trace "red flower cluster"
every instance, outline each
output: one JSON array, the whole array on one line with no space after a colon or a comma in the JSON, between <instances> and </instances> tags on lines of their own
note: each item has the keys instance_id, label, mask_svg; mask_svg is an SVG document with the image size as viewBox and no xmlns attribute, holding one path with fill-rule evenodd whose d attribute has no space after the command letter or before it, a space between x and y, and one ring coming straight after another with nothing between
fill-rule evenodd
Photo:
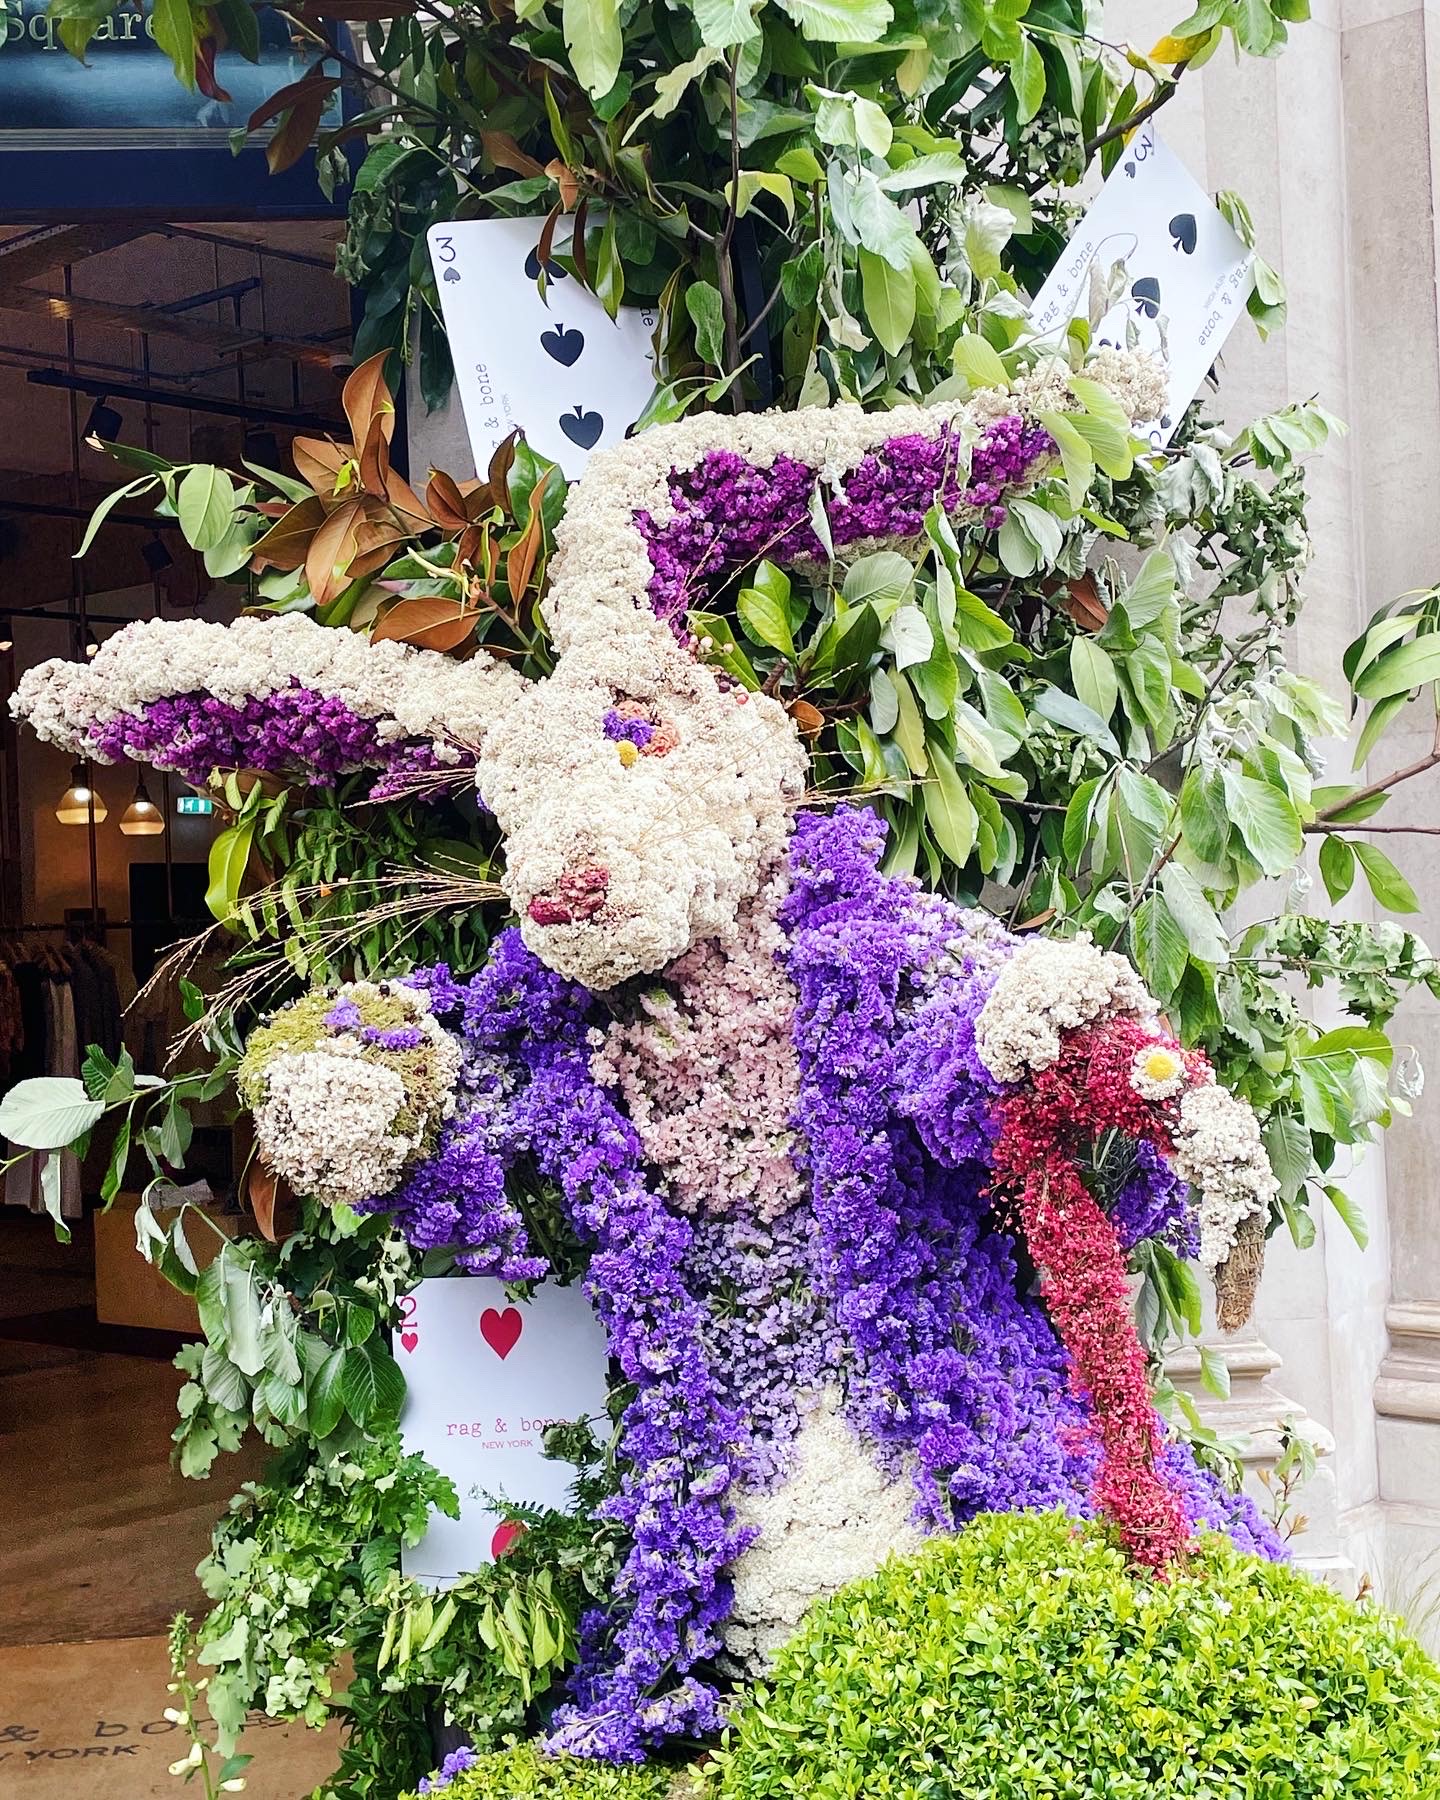
<instances>
[{"instance_id":1,"label":"red flower cluster","mask_svg":"<svg viewBox=\"0 0 1440 1800\"><path fill-rule=\"evenodd\" d=\"M1089 1409L1102 1451L1094 1496L1097 1505L1115 1519L1128 1552L1142 1565L1161 1572L1183 1551L1189 1539L1181 1499L1158 1470L1161 1429L1151 1402L1144 1352L1134 1328L1125 1259L1115 1227L1083 1182L1076 1162L1083 1148L1101 1131L1114 1128L1169 1152L1165 1102L1149 1102L1135 1091L1130 1077L1137 1053L1158 1040L1134 1020L1118 1020L1068 1038L1057 1062L997 1104L1000 1132L994 1155L994 1186L1018 1196L1021 1221L1030 1250L1041 1272L1043 1296L1070 1362L1072 1384Z\"/></svg>"}]
</instances>

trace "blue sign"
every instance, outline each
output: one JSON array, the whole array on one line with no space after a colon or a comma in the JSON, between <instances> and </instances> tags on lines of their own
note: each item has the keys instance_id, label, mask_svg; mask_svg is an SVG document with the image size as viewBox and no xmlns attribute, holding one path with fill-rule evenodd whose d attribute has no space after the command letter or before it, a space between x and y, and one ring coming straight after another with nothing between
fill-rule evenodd
<instances>
[{"instance_id":1,"label":"blue sign","mask_svg":"<svg viewBox=\"0 0 1440 1800\"><path fill-rule=\"evenodd\" d=\"M236 157L229 138L264 101L315 65L318 49L269 6L258 8L259 60L253 64L234 50L221 49L214 58L216 96L185 89L155 39L151 0L118 7L102 22L81 64L64 47L45 0L0 0L0 222L45 223L115 214L217 220L272 216L328 216L344 209L324 200L309 156L278 176L270 178L262 148L273 121ZM338 95L322 120L322 129L341 122Z\"/></svg>"}]
</instances>

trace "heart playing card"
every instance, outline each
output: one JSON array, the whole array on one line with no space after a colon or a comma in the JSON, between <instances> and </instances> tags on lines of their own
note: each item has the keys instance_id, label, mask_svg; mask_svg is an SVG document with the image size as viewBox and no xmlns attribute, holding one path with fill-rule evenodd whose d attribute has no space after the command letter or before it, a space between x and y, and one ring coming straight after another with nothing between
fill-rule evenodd
<instances>
[{"instance_id":1,"label":"heart playing card","mask_svg":"<svg viewBox=\"0 0 1440 1800\"><path fill-rule=\"evenodd\" d=\"M499 1280L458 1276L423 1280L404 1301L408 1310L394 1341L408 1384L400 1428L407 1452L418 1452L454 1482L462 1507L458 1521L437 1514L419 1545L402 1553L405 1574L441 1586L504 1553L516 1536L491 1498L544 1507L566 1507L573 1468L543 1456L543 1435L548 1424L604 1414L608 1349L604 1332L580 1288L542 1284L528 1301L511 1301Z\"/></svg>"},{"instance_id":2,"label":"heart playing card","mask_svg":"<svg viewBox=\"0 0 1440 1800\"><path fill-rule=\"evenodd\" d=\"M1158 449L1168 443L1237 320L1244 314L1253 279L1253 254L1149 122L1131 140L1030 308L1031 325L1043 337L1061 338L1072 318L1087 315L1097 286L1115 298L1093 329L1094 343L1133 344L1166 360L1170 401L1163 418L1138 428Z\"/></svg>"},{"instance_id":3,"label":"heart playing card","mask_svg":"<svg viewBox=\"0 0 1440 1800\"><path fill-rule=\"evenodd\" d=\"M540 218L454 222L433 227L427 236L476 469L485 470L494 449L513 429L520 428L534 449L559 464L568 480L580 475L592 451L618 443L645 408L653 390L652 310L624 307L615 321L558 261L549 261L544 295L538 287ZM552 256L565 252L563 239L553 247Z\"/></svg>"}]
</instances>

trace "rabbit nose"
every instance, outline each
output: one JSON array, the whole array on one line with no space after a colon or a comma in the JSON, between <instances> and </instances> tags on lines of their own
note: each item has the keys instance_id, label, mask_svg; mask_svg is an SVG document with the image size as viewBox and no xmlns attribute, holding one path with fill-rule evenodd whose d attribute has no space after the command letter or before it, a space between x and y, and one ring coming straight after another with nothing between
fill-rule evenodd
<instances>
[{"instance_id":1,"label":"rabbit nose","mask_svg":"<svg viewBox=\"0 0 1440 1800\"><path fill-rule=\"evenodd\" d=\"M533 922L543 926L582 922L592 917L605 903L609 881L609 871L601 865L591 865L562 875L552 894L538 895L529 902L526 913Z\"/></svg>"}]
</instances>

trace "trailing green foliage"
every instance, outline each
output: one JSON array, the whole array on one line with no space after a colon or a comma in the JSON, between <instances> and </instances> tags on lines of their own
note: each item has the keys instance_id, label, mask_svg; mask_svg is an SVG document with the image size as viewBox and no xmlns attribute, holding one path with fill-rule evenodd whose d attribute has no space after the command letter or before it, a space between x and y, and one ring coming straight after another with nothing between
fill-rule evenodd
<instances>
[{"instance_id":1,"label":"trailing green foliage","mask_svg":"<svg viewBox=\"0 0 1440 1800\"><path fill-rule=\"evenodd\" d=\"M712 1783L717 1800L804 1796L811 1800L962 1794L978 1800L1090 1800L1181 1800L1427 1800L1440 1789L1440 1671L1387 1614L1362 1610L1298 1571L1248 1558L1208 1533L1188 1566L1163 1583L1138 1580L1102 1532L1056 1513L982 1516L955 1539L936 1539L916 1558L896 1560L817 1607L778 1657L770 1677L738 1714Z\"/></svg>"},{"instance_id":2,"label":"trailing green foliage","mask_svg":"<svg viewBox=\"0 0 1440 1800\"><path fill-rule=\"evenodd\" d=\"M659 1765L610 1765L566 1756L546 1757L531 1743L523 1743L480 1758L473 1768L461 1774L444 1790L451 1800L693 1800L699 1800L707 1792L701 1773ZM403 1800L417 1800L409 1794Z\"/></svg>"},{"instance_id":3,"label":"trailing green foliage","mask_svg":"<svg viewBox=\"0 0 1440 1800\"><path fill-rule=\"evenodd\" d=\"M222 1752L228 1755L250 1709L318 1728L338 1716L346 1741L338 1771L319 1791L320 1800L388 1800L435 1764L430 1729L436 1703L481 1747L523 1727L576 1657L578 1616L609 1593L624 1551L618 1532L591 1515L615 1482L613 1462L582 1427L556 1428L549 1447L578 1463L575 1514L510 1508L522 1530L498 1559L439 1594L401 1573L400 1548L417 1543L436 1512L457 1516L458 1500L452 1485L417 1455L404 1455L392 1425L340 1448L297 1446L277 1460L263 1481L243 1487L218 1527L199 1576L214 1605L190 1647L192 1658L212 1673L207 1698ZM342 1651L354 1662L342 1682Z\"/></svg>"}]
</instances>

